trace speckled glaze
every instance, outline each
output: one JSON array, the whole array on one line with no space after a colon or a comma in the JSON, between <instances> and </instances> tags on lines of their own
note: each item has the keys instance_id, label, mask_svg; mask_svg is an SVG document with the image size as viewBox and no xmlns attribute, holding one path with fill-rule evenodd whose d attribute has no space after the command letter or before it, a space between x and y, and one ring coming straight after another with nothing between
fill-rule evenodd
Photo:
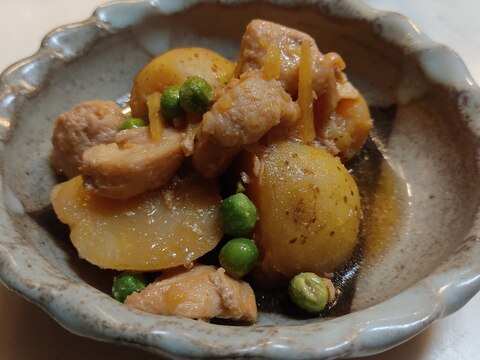
<instances>
[{"instance_id":1,"label":"speckled glaze","mask_svg":"<svg viewBox=\"0 0 480 360\"><path fill-rule=\"evenodd\" d=\"M138 346L169 358L206 358L327 359L368 355L383 351L412 337L436 320L459 309L480 289L479 188L480 94L460 59L450 50L429 40L408 19L396 14L375 11L360 3L345 0L293 1L199 1L138 0L113 3L99 8L89 20L57 29L47 35L37 54L10 67L2 74L0 85L1 192L0 197L0 276L6 285L40 306L66 328L82 336ZM69 244L62 240L62 234L42 221L39 210L48 206L50 189L57 181L48 164L52 123L57 115L79 102L92 98L122 100L129 91L134 75L152 57L170 48L194 45L211 48L234 60L245 25L251 18L264 18L303 30L314 36L323 51L337 51L347 61L349 78L363 91L371 108L390 112L391 117L386 130L376 130L371 136L398 178L404 198L401 219L387 250L379 257L364 263L358 278L351 313L342 317L300 321L261 313L258 324L250 327L218 325L171 317L153 316L129 308L113 300L108 294L112 273L99 271L79 260Z\"/></svg>"}]
</instances>

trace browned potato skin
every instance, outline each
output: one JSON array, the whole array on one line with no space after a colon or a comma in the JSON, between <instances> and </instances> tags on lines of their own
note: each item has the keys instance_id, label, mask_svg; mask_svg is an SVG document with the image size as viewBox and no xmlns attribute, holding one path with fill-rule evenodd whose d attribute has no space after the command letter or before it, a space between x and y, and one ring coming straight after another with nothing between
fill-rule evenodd
<instances>
[{"instance_id":1,"label":"browned potato skin","mask_svg":"<svg viewBox=\"0 0 480 360\"><path fill-rule=\"evenodd\" d=\"M51 196L53 207L60 221L69 225L71 230L70 238L80 257L102 268L121 270L153 271L178 266L186 266L215 247L223 235L219 225L218 212L221 200L218 188L214 181L206 181L195 175L184 177L176 177L163 189L145 193L125 200L108 199L94 194L84 187L80 176L54 187Z\"/></svg>"},{"instance_id":2,"label":"browned potato skin","mask_svg":"<svg viewBox=\"0 0 480 360\"><path fill-rule=\"evenodd\" d=\"M179 48L167 52L155 58L142 68L135 78L131 94L130 106L132 111L132 116L147 119L148 113L146 102L146 97L153 92L158 92L162 93L166 87L174 85L180 85L191 76L199 76L207 80L214 90L221 88L229 82L233 75L235 64L229 61L218 54L210 50L202 48Z\"/></svg>"},{"instance_id":3,"label":"browned potato skin","mask_svg":"<svg viewBox=\"0 0 480 360\"><path fill-rule=\"evenodd\" d=\"M256 168L258 172L257 177L250 171L250 183L247 187L247 193L256 204L259 214L259 221L253 235L260 249L261 258L257 277L271 283L280 280L287 280L299 273L307 271L322 274L331 272L343 264L350 256L357 242L360 219L360 202L358 190L355 182L338 158L321 149L298 143L286 142L268 147L261 153L245 156L252 161L257 155L256 165L246 166L251 169Z\"/></svg>"}]
</instances>

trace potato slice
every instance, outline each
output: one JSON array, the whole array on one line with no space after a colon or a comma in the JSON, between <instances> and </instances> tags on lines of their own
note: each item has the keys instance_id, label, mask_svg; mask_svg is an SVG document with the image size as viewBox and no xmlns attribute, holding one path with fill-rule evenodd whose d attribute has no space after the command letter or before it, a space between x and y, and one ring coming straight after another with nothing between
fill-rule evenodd
<instances>
[{"instance_id":1,"label":"potato slice","mask_svg":"<svg viewBox=\"0 0 480 360\"><path fill-rule=\"evenodd\" d=\"M84 188L82 178L79 176L54 187L51 196L52 204L59 219L70 226L72 243L77 248L80 257L102 268L146 271L163 269L181 265L186 265L214 248L223 236L219 226L218 211L221 199L215 183L206 181L196 176L181 178L175 177L169 185L161 190L145 193L126 200L114 200L101 197Z\"/></svg>"},{"instance_id":2,"label":"potato slice","mask_svg":"<svg viewBox=\"0 0 480 360\"><path fill-rule=\"evenodd\" d=\"M260 248L261 260L260 266L261 272L268 280L288 279L301 272L307 271L322 274L334 271L350 257L357 241L360 219L360 200L356 183L337 157L332 156L325 150L302 144L286 142L268 147L265 151L249 156L256 163L250 166L250 183L247 187L247 193L258 207L259 221L254 231L254 238Z\"/></svg>"},{"instance_id":3,"label":"potato slice","mask_svg":"<svg viewBox=\"0 0 480 360\"><path fill-rule=\"evenodd\" d=\"M163 92L164 88L173 85L180 85L191 76L199 76L207 80L214 90L220 89L228 83L232 77L236 64L229 61L220 55L210 50L201 48L179 48L167 52L155 58L144 67L140 71L136 76L133 87L131 91L131 98L130 105L132 112L132 116L146 119L148 111L146 104L146 97L153 92Z\"/></svg>"}]
</instances>

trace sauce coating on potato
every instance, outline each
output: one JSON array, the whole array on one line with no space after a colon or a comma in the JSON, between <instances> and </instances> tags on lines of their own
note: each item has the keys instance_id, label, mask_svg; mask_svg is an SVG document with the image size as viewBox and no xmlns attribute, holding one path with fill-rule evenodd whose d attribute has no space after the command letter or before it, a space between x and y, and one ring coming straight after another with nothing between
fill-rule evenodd
<instances>
[{"instance_id":1,"label":"sauce coating on potato","mask_svg":"<svg viewBox=\"0 0 480 360\"><path fill-rule=\"evenodd\" d=\"M356 183L338 158L321 149L299 143L287 142L268 147L256 160L257 175L251 174L247 192L257 205L260 220L254 232L254 238L260 248L261 257L260 270L267 279L287 279L306 271L322 274L332 272L349 258L357 242L360 220L360 199Z\"/></svg>"},{"instance_id":2,"label":"sauce coating on potato","mask_svg":"<svg viewBox=\"0 0 480 360\"><path fill-rule=\"evenodd\" d=\"M195 76L199 76L204 79L213 87L214 91L219 89L226 85L232 77L236 65L220 55L210 50L202 48L180 48L171 50L155 58L149 63L136 75L131 93L130 107L134 117L146 118L148 110L146 104L146 99L149 94L156 92L162 93L165 88L172 85L181 85L190 77Z\"/></svg>"},{"instance_id":3,"label":"sauce coating on potato","mask_svg":"<svg viewBox=\"0 0 480 360\"><path fill-rule=\"evenodd\" d=\"M83 186L80 176L58 185L53 189L51 197L54 209L59 219L71 227L71 240L82 258L102 268L145 271L158 270L181 265L187 265L215 247L223 235L219 226L218 213L220 198L215 182L205 181L196 176L181 178L176 177L170 184L161 190L148 192L126 200L114 200L95 195Z\"/></svg>"}]
</instances>

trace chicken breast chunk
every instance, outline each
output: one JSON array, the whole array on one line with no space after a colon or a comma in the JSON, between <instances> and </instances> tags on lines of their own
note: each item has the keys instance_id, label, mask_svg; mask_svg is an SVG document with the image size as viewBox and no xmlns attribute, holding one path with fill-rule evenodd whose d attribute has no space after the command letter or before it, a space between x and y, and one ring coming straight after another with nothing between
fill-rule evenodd
<instances>
[{"instance_id":1,"label":"chicken breast chunk","mask_svg":"<svg viewBox=\"0 0 480 360\"><path fill-rule=\"evenodd\" d=\"M124 119L121 109L115 102L94 100L82 103L77 105L69 111L62 114L55 120L52 138L53 149L51 156L51 163L54 169L65 174L67 177L71 178L80 174L80 168L84 151L93 146L100 144L104 144L113 142L116 134Z\"/></svg>"},{"instance_id":2,"label":"chicken breast chunk","mask_svg":"<svg viewBox=\"0 0 480 360\"><path fill-rule=\"evenodd\" d=\"M256 69L262 69L269 46L276 46L280 51L280 73L278 79L287 92L295 98L298 93L298 86L301 46L304 41L309 41L311 47L313 62L313 75L312 79L313 87L317 97L328 96L328 105L332 110L335 106L338 99L336 79L341 73L341 68L344 64L339 55L332 53L324 56L319 50L313 38L303 32L274 23L262 20L253 20L248 25L242 39L240 53L235 73L238 76L244 72Z\"/></svg>"},{"instance_id":3,"label":"chicken breast chunk","mask_svg":"<svg viewBox=\"0 0 480 360\"><path fill-rule=\"evenodd\" d=\"M331 113L325 116L321 111L315 114L316 128L319 143L328 151L332 154L339 157L344 162L350 160L360 151L368 137L369 133L373 126L373 121L370 116L369 108L362 96L359 95L353 99L345 98L340 99L335 110Z\"/></svg>"},{"instance_id":4,"label":"chicken breast chunk","mask_svg":"<svg viewBox=\"0 0 480 360\"><path fill-rule=\"evenodd\" d=\"M253 20L247 27L242 39L241 48L236 70L237 75L253 69L262 69L264 65L264 59L270 46L276 46L280 52L280 69L279 80L287 92L295 98L298 92L299 69L301 54L301 44L305 41L309 42L312 54L313 64L312 85L314 93L315 126L318 142L330 152L340 157L344 161L351 159L361 148L366 140L373 125L366 103L357 90L348 80L343 72L345 64L342 58L336 53L321 54L313 38L303 32L274 23L262 20Z\"/></svg>"},{"instance_id":5,"label":"chicken breast chunk","mask_svg":"<svg viewBox=\"0 0 480 360\"><path fill-rule=\"evenodd\" d=\"M137 195L145 191L155 189L167 184L181 165L184 158L184 154L181 146L182 134L173 128L164 129L163 138L160 142L155 142L150 137L148 127L142 127L136 129L124 130L118 133L114 143L98 145L90 148L83 154L82 171L85 186L102 196L117 199L125 199Z\"/></svg>"},{"instance_id":6,"label":"chicken breast chunk","mask_svg":"<svg viewBox=\"0 0 480 360\"><path fill-rule=\"evenodd\" d=\"M212 266L200 265L189 270L183 269L168 270L139 293L133 293L125 299L125 304L153 314L179 316L194 319L208 320L215 317L247 321L253 323L257 318L257 310L255 296L253 290L246 282L234 279L225 274L225 269Z\"/></svg>"},{"instance_id":7,"label":"chicken breast chunk","mask_svg":"<svg viewBox=\"0 0 480 360\"><path fill-rule=\"evenodd\" d=\"M225 171L233 157L245 146L256 142L271 129L281 123L293 124L299 118L299 108L276 79L267 79L260 70L245 72L239 79L233 79L222 92L210 111L204 114L203 119L197 134L197 143L193 157L193 166L206 177L213 178L217 177Z\"/></svg>"}]
</instances>

